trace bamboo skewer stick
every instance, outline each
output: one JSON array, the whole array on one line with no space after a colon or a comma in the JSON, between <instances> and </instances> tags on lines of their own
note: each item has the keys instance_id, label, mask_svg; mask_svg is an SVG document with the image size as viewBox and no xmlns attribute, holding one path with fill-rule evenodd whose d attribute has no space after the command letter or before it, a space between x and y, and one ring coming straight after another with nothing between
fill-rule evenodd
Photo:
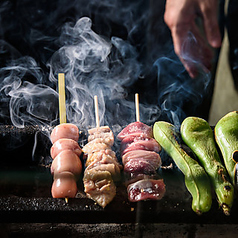
<instances>
[{"instance_id":1,"label":"bamboo skewer stick","mask_svg":"<svg viewBox=\"0 0 238 238\"><path fill-rule=\"evenodd\" d=\"M96 127L100 127L99 113L98 102L98 98L95 94L94 99L95 112L96 122Z\"/></svg>"},{"instance_id":2,"label":"bamboo skewer stick","mask_svg":"<svg viewBox=\"0 0 238 238\"><path fill-rule=\"evenodd\" d=\"M59 101L59 110L60 124L65 123L66 123L66 112L65 95L65 75L63 73L59 73L58 76L58 85Z\"/></svg>"},{"instance_id":3,"label":"bamboo skewer stick","mask_svg":"<svg viewBox=\"0 0 238 238\"><path fill-rule=\"evenodd\" d=\"M59 110L60 124L65 123L67 122L66 117L66 111L65 94L65 77L64 73L59 73L58 76L58 85L59 101ZM68 203L68 199L66 196L65 201L67 203Z\"/></svg>"},{"instance_id":4,"label":"bamboo skewer stick","mask_svg":"<svg viewBox=\"0 0 238 238\"><path fill-rule=\"evenodd\" d=\"M136 121L139 122L140 121L139 106L139 95L137 92L135 95L135 101L136 115Z\"/></svg>"}]
</instances>

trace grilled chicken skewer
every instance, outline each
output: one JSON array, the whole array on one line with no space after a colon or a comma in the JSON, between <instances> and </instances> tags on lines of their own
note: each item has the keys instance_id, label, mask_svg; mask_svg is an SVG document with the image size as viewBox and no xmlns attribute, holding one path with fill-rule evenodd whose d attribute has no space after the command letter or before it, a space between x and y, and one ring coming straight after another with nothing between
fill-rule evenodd
<instances>
[{"instance_id":1,"label":"grilled chicken skewer","mask_svg":"<svg viewBox=\"0 0 238 238\"><path fill-rule=\"evenodd\" d=\"M118 162L115 152L111 148L114 143L114 136L111 130L108 126L101 126L101 128L99 124L97 98L95 95L95 110L97 126L89 130L88 142L82 149L86 157L85 170L83 179L85 191L87 197L93 200L97 203L104 208L108 204L112 201L116 194L116 186L114 182L120 179L121 166Z\"/></svg>"}]
</instances>

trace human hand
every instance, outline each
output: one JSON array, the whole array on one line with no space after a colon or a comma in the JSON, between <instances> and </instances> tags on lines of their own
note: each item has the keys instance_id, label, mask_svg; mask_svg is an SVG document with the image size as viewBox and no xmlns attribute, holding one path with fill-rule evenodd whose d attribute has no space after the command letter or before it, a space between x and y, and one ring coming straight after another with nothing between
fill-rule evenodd
<instances>
[{"instance_id":1,"label":"human hand","mask_svg":"<svg viewBox=\"0 0 238 238\"><path fill-rule=\"evenodd\" d=\"M189 74L193 78L195 78L198 72L198 64L202 66L204 71L207 72L211 70L212 64L213 52L211 47L215 48L219 48L221 45L221 35L219 30L217 14L218 6L218 0L167 0L165 12L164 17L165 22L171 30L175 52L178 56ZM197 23L199 16L201 19L203 24L202 28L203 32L200 27Z\"/></svg>"}]
</instances>

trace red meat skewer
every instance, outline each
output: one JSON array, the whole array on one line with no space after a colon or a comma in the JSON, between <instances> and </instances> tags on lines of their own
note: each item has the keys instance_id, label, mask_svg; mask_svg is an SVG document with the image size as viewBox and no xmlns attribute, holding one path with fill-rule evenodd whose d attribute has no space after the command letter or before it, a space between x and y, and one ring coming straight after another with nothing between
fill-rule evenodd
<instances>
[{"instance_id":1,"label":"red meat skewer","mask_svg":"<svg viewBox=\"0 0 238 238\"><path fill-rule=\"evenodd\" d=\"M161 159L158 153L161 149L160 145L154 140L152 128L145 124L140 122L139 109L139 101L138 94L135 95L136 117L136 122L131 123L120 132L117 137L121 142L121 152L122 160L124 167L124 172L128 180L127 183L127 188L128 196L129 200L133 202L150 199L153 200L157 200L161 199L164 195L165 191L165 185L162 179L155 179L151 177L157 174L156 173L157 169L161 166Z\"/></svg>"}]
</instances>

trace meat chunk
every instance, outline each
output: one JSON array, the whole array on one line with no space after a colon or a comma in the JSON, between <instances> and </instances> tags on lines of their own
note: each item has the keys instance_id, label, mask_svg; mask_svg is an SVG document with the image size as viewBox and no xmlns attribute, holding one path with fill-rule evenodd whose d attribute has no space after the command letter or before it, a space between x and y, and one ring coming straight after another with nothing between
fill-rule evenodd
<instances>
[{"instance_id":1,"label":"meat chunk","mask_svg":"<svg viewBox=\"0 0 238 238\"><path fill-rule=\"evenodd\" d=\"M143 179L129 185L127 189L128 193L128 197L131 202L135 202L143 200L158 200L162 199L165 193L166 189L165 190L165 185L162 179L158 180L148 179Z\"/></svg>"},{"instance_id":2,"label":"meat chunk","mask_svg":"<svg viewBox=\"0 0 238 238\"><path fill-rule=\"evenodd\" d=\"M135 159L128 161L124 166L124 172L129 174L131 178L133 178L141 174L149 175L156 174L156 172L157 168L151 163L145 160L141 159Z\"/></svg>"},{"instance_id":3,"label":"meat chunk","mask_svg":"<svg viewBox=\"0 0 238 238\"><path fill-rule=\"evenodd\" d=\"M78 179L82 171L82 165L80 160L78 156L71 150L64 150L58 154L53 161L51 167L51 173L54 174L52 175L57 174L58 177L61 173L65 172L69 172L73 174L74 174L75 178Z\"/></svg>"},{"instance_id":4,"label":"meat chunk","mask_svg":"<svg viewBox=\"0 0 238 238\"><path fill-rule=\"evenodd\" d=\"M82 150L79 145L76 141L71 139L64 138L56 141L52 146L50 152L52 159L53 159L61 152L65 150L71 150L79 157L81 156Z\"/></svg>"},{"instance_id":5,"label":"meat chunk","mask_svg":"<svg viewBox=\"0 0 238 238\"><path fill-rule=\"evenodd\" d=\"M107 158L109 160L117 162L117 158L115 152L110 149L107 149L103 150L97 151L93 153L87 155L87 159L85 165L86 167L90 165L91 163L100 162L98 161L103 161L103 159Z\"/></svg>"},{"instance_id":6,"label":"meat chunk","mask_svg":"<svg viewBox=\"0 0 238 238\"><path fill-rule=\"evenodd\" d=\"M76 182L75 177L72 173L66 172L62 172L59 177L58 175L54 176L54 180L51 191L53 199L54 198L73 198L76 196L77 192L78 191Z\"/></svg>"},{"instance_id":7,"label":"meat chunk","mask_svg":"<svg viewBox=\"0 0 238 238\"><path fill-rule=\"evenodd\" d=\"M110 150L108 148L107 150L103 150L101 151L95 152L89 156L86 163L87 167L86 170L90 170L90 169L94 168L97 170L105 171L109 171L111 173L113 180L119 180L122 167L118 162L114 152ZM110 151L114 153L108 153L108 151Z\"/></svg>"},{"instance_id":8,"label":"meat chunk","mask_svg":"<svg viewBox=\"0 0 238 238\"><path fill-rule=\"evenodd\" d=\"M153 136L153 132L151 127L141 122L137 122L139 121L131 123L127 126L119 133L117 137L119 140L123 140L125 138L129 136L139 136L137 137L144 136L150 138L154 137Z\"/></svg>"},{"instance_id":9,"label":"meat chunk","mask_svg":"<svg viewBox=\"0 0 238 238\"><path fill-rule=\"evenodd\" d=\"M154 138L150 138L142 136L129 136L125 138L124 138L121 143L121 155L123 155L130 151L135 150L145 150L158 152L161 151L161 147L158 143Z\"/></svg>"},{"instance_id":10,"label":"meat chunk","mask_svg":"<svg viewBox=\"0 0 238 238\"><path fill-rule=\"evenodd\" d=\"M53 144L58 140L64 138L66 138L74 140L77 142L78 142L79 136L79 131L77 126L73 124L67 123L63 123L58 125L52 130L50 137Z\"/></svg>"},{"instance_id":11,"label":"meat chunk","mask_svg":"<svg viewBox=\"0 0 238 238\"><path fill-rule=\"evenodd\" d=\"M91 199L98 203L98 204L104 208L106 205L112 201L116 194L116 187L111 176L111 173L107 171L102 171L94 169L93 170L85 171L84 182L84 186L86 195Z\"/></svg>"},{"instance_id":12,"label":"meat chunk","mask_svg":"<svg viewBox=\"0 0 238 238\"><path fill-rule=\"evenodd\" d=\"M153 151L138 150L134 150L129 152L124 155L123 154L122 160L124 165L130 161L132 161L136 159L138 160L148 161L150 163L157 169L161 166L161 159L159 154Z\"/></svg>"},{"instance_id":13,"label":"meat chunk","mask_svg":"<svg viewBox=\"0 0 238 238\"><path fill-rule=\"evenodd\" d=\"M99 138L101 139L101 143L102 142L109 145L109 146L113 146L114 142L114 137L113 133L109 127L107 126L103 126L99 127L93 128L88 131L89 135L88 138L88 142L92 141Z\"/></svg>"},{"instance_id":14,"label":"meat chunk","mask_svg":"<svg viewBox=\"0 0 238 238\"><path fill-rule=\"evenodd\" d=\"M107 163L103 164L98 162L99 163L96 163L88 167L87 166L87 171L92 172L94 171L88 171L92 169L93 169L97 171L106 171L110 172L111 175L113 180L116 181L118 181L120 178L120 166L116 164L112 163Z\"/></svg>"},{"instance_id":15,"label":"meat chunk","mask_svg":"<svg viewBox=\"0 0 238 238\"><path fill-rule=\"evenodd\" d=\"M101 138L96 138L98 139L95 139L87 143L82 149L82 151L86 154L91 154L98 151L103 150L110 149L111 147L110 145L103 142Z\"/></svg>"}]
</instances>

